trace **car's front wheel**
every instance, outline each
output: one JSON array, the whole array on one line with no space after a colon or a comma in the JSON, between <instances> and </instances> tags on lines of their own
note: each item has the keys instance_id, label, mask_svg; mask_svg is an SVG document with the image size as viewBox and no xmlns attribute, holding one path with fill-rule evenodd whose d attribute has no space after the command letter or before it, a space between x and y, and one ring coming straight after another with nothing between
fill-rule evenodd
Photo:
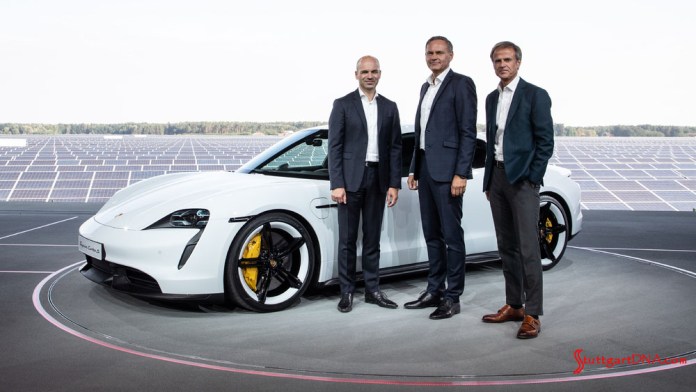
<instances>
[{"instance_id":1,"label":"car's front wheel","mask_svg":"<svg viewBox=\"0 0 696 392\"><path fill-rule=\"evenodd\" d=\"M251 220L239 231L232 244L227 258L225 282L226 292L234 303L249 310L261 312L269 312L283 310L294 304L307 289L311 281L315 260L314 244L311 236L304 225L292 216L282 213L270 213L258 216Z\"/></svg>"},{"instance_id":2,"label":"car's front wheel","mask_svg":"<svg viewBox=\"0 0 696 392\"><path fill-rule=\"evenodd\" d=\"M568 240L568 222L566 213L561 203L555 198L549 195L541 195L540 200L539 227L539 241L541 253L541 258L543 270L548 270L554 267L561 259L565 251Z\"/></svg>"}]
</instances>

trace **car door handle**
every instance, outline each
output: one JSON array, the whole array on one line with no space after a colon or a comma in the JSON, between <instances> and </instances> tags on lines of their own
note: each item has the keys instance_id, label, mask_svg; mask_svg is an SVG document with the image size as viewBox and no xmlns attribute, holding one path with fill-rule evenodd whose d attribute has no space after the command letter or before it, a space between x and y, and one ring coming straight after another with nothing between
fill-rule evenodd
<instances>
[{"instance_id":1,"label":"car door handle","mask_svg":"<svg viewBox=\"0 0 696 392\"><path fill-rule=\"evenodd\" d=\"M318 209L335 208L337 208L338 204L337 203L333 203L331 204L319 205L315 207Z\"/></svg>"}]
</instances>

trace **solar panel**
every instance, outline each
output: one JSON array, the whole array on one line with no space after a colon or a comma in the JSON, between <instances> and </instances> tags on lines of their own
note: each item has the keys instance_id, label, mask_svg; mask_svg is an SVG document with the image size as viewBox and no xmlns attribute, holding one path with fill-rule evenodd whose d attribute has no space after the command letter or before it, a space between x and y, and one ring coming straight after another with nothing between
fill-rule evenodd
<instances>
[{"instance_id":1,"label":"solar panel","mask_svg":"<svg viewBox=\"0 0 696 392\"><path fill-rule=\"evenodd\" d=\"M55 179L58 175L58 173L53 171L42 171L40 172L26 172L21 176L21 180L45 180L49 179L51 180Z\"/></svg>"},{"instance_id":2,"label":"solar panel","mask_svg":"<svg viewBox=\"0 0 696 392\"><path fill-rule=\"evenodd\" d=\"M654 169L654 167L652 164L646 163L632 163L628 166L633 169ZM644 162L647 160L643 159L642 162Z\"/></svg>"},{"instance_id":3,"label":"solar panel","mask_svg":"<svg viewBox=\"0 0 696 392\"><path fill-rule=\"evenodd\" d=\"M632 168L629 164L625 163L605 163L605 167L612 170L623 170L632 169Z\"/></svg>"},{"instance_id":4,"label":"solar panel","mask_svg":"<svg viewBox=\"0 0 696 392\"><path fill-rule=\"evenodd\" d=\"M630 180L612 181L614 180L605 180L599 182L606 188L615 191L631 190L634 191L643 191L647 189L642 186L639 182Z\"/></svg>"},{"instance_id":5,"label":"solar panel","mask_svg":"<svg viewBox=\"0 0 696 392\"><path fill-rule=\"evenodd\" d=\"M114 171L115 167L116 166L110 165L106 165L98 166L93 165L89 166L86 166L86 167L85 171L94 172L109 172Z\"/></svg>"},{"instance_id":6,"label":"solar panel","mask_svg":"<svg viewBox=\"0 0 696 392\"><path fill-rule=\"evenodd\" d=\"M646 172L642 170L618 170L617 173L621 175L623 177L627 179L641 179L652 178L652 176Z\"/></svg>"},{"instance_id":7,"label":"solar panel","mask_svg":"<svg viewBox=\"0 0 696 392\"><path fill-rule=\"evenodd\" d=\"M62 180L73 179L90 179L93 177L93 173L89 172L81 171L60 171L59 169L58 174L58 179Z\"/></svg>"},{"instance_id":8,"label":"solar panel","mask_svg":"<svg viewBox=\"0 0 696 392\"><path fill-rule=\"evenodd\" d=\"M88 195L89 189L85 188L83 189L54 189L50 195L50 199L58 201L74 201L77 199L81 201L84 201Z\"/></svg>"},{"instance_id":9,"label":"solar panel","mask_svg":"<svg viewBox=\"0 0 696 392\"><path fill-rule=\"evenodd\" d=\"M106 188L96 189L94 188L90 190L89 194L89 198L92 199L102 199L106 198L107 199L114 195L113 194L119 190L119 188Z\"/></svg>"},{"instance_id":10,"label":"solar panel","mask_svg":"<svg viewBox=\"0 0 696 392\"><path fill-rule=\"evenodd\" d=\"M696 203L692 202L685 202L687 203L681 202L671 202L670 204L673 208L674 210L681 211L692 211L696 212Z\"/></svg>"},{"instance_id":11,"label":"solar panel","mask_svg":"<svg viewBox=\"0 0 696 392\"><path fill-rule=\"evenodd\" d=\"M681 191L655 191L654 193L661 199L667 202L696 202L696 193L686 190ZM693 205L696 207L696 204Z\"/></svg>"},{"instance_id":12,"label":"solar panel","mask_svg":"<svg viewBox=\"0 0 696 392\"><path fill-rule=\"evenodd\" d=\"M47 198L50 190L47 188L42 189L16 189L11 192L10 196L13 200L34 201L45 201Z\"/></svg>"},{"instance_id":13,"label":"solar panel","mask_svg":"<svg viewBox=\"0 0 696 392\"><path fill-rule=\"evenodd\" d=\"M676 179L683 178L683 177L673 170L645 170L646 173L657 179Z\"/></svg>"},{"instance_id":14,"label":"solar panel","mask_svg":"<svg viewBox=\"0 0 696 392\"><path fill-rule=\"evenodd\" d=\"M655 191L660 190L679 190L688 189L681 184L677 181L671 180L639 180L640 183L647 189Z\"/></svg>"},{"instance_id":15,"label":"solar panel","mask_svg":"<svg viewBox=\"0 0 696 392\"><path fill-rule=\"evenodd\" d=\"M54 181L30 181L20 180L15 183L15 189L48 189L52 188Z\"/></svg>"},{"instance_id":16,"label":"solar panel","mask_svg":"<svg viewBox=\"0 0 696 392\"><path fill-rule=\"evenodd\" d=\"M154 177L160 175L166 174L165 170L158 171L148 170L149 171L135 172L131 173L131 180L140 180L149 178Z\"/></svg>"},{"instance_id":17,"label":"solar panel","mask_svg":"<svg viewBox=\"0 0 696 392\"><path fill-rule=\"evenodd\" d=\"M594 202L617 202L621 201L611 192L609 191L587 191L582 193L582 201L587 203Z\"/></svg>"},{"instance_id":18,"label":"solar panel","mask_svg":"<svg viewBox=\"0 0 696 392\"><path fill-rule=\"evenodd\" d=\"M577 181L583 191L598 190L605 190L605 189L598 181L592 180L576 180Z\"/></svg>"},{"instance_id":19,"label":"solar panel","mask_svg":"<svg viewBox=\"0 0 696 392\"><path fill-rule=\"evenodd\" d=\"M685 178L696 178L696 170L691 170L678 169L674 171Z\"/></svg>"},{"instance_id":20,"label":"solar panel","mask_svg":"<svg viewBox=\"0 0 696 392\"><path fill-rule=\"evenodd\" d=\"M590 176L594 178L617 178L621 177L618 173L612 170L611 170L605 169L607 170L585 170L586 173Z\"/></svg>"},{"instance_id":21,"label":"solar panel","mask_svg":"<svg viewBox=\"0 0 696 392\"><path fill-rule=\"evenodd\" d=\"M224 171L225 169L225 165L215 164L199 164L198 166L200 171Z\"/></svg>"},{"instance_id":22,"label":"solar panel","mask_svg":"<svg viewBox=\"0 0 696 392\"><path fill-rule=\"evenodd\" d=\"M99 172L95 173L94 178L97 179L127 179L131 176L129 171L113 171L111 172Z\"/></svg>"},{"instance_id":23,"label":"solar panel","mask_svg":"<svg viewBox=\"0 0 696 392\"><path fill-rule=\"evenodd\" d=\"M87 180L59 180L55 182L54 189L87 189L91 186L91 181Z\"/></svg>"},{"instance_id":24,"label":"solar panel","mask_svg":"<svg viewBox=\"0 0 696 392\"><path fill-rule=\"evenodd\" d=\"M676 182L680 184L686 188L691 190L692 191L696 191L696 178L692 179L680 179L676 181Z\"/></svg>"},{"instance_id":25,"label":"solar panel","mask_svg":"<svg viewBox=\"0 0 696 392\"><path fill-rule=\"evenodd\" d=\"M614 195L621 200L627 203L634 202L660 202L659 198L651 192L645 191L641 192L633 191L613 191Z\"/></svg>"},{"instance_id":26,"label":"solar panel","mask_svg":"<svg viewBox=\"0 0 696 392\"><path fill-rule=\"evenodd\" d=\"M641 202L639 203L627 203L631 210L638 211L673 211L674 207L670 205L663 203L645 203Z\"/></svg>"}]
</instances>

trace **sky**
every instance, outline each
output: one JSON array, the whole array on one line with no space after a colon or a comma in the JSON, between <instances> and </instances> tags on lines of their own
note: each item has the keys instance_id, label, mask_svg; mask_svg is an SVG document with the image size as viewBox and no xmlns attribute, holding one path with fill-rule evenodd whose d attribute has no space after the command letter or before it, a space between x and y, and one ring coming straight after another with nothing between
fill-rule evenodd
<instances>
[{"instance_id":1,"label":"sky","mask_svg":"<svg viewBox=\"0 0 696 392\"><path fill-rule=\"evenodd\" d=\"M266 0L245 1L215 0L0 0L0 123L94 123L216 121L328 121L333 100L358 87L354 75L356 60L367 53L380 59L382 75L377 92L397 102L403 124L413 124L420 86L429 74L425 61L425 42L433 35L444 35L454 43L453 70L471 77L477 86L479 124L485 123L484 99L498 84L488 55L494 43L508 39L521 46L523 53L520 77L547 90L553 100L553 122L574 126L661 124L696 127L696 80L690 71L696 64L696 30L693 26L696 2L685 0L494 1L443 0L436 2L401 0Z\"/></svg>"}]
</instances>

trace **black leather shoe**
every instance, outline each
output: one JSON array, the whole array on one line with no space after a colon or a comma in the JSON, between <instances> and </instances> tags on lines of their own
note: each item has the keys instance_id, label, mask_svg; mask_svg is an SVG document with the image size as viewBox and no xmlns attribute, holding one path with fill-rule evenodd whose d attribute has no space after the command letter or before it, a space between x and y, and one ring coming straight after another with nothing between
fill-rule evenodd
<instances>
[{"instance_id":1,"label":"black leather shoe","mask_svg":"<svg viewBox=\"0 0 696 392\"><path fill-rule=\"evenodd\" d=\"M375 304L384 308L395 309L399 306L396 303L388 299L385 294L380 291L376 291L371 293L366 291L365 298L365 303Z\"/></svg>"},{"instance_id":2,"label":"black leather shoe","mask_svg":"<svg viewBox=\"0 0 696 392\"><path fill-rule=\"evenodd\" d=\"M352 309L353 298L353 294L351 293L343 293L337 307L340 312L345 313L350 312Z\"/></svg>"},{"instance_id":3,"label":"black leather shoe","mask_svg":"<svg viewBox=\"0 0 696 392\"><path fill-rule=\"evenodd\" d=\"M420 309L430 307L435 307L439 305L440 301L440 297L430 293L424 291L417 300L405 303L404 306L407 309Z\"/></svg>"},{"instance_id":4,"label":"black leather shoe","mask_svg":"<svg viewBox=\"0 0 696 392\"><path fill-rule=\"evenodd\" d=\"M456 303L450 298L443 298L438 307L434 312L430 314L429 318L435 320L450 318L454 315L460 313L460 305L458 302Z\"/></svg>"}]
</instances>

